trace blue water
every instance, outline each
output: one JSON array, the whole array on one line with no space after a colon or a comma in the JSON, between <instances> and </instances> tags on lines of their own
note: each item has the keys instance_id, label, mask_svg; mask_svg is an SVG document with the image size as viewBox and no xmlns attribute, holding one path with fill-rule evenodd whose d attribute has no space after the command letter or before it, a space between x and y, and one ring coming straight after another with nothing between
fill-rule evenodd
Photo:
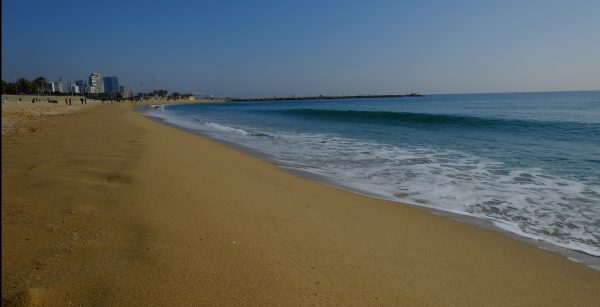
<instances>
[{"instance_id":1,"label":"blue water","mask_svg":"<svg viewBox=\"0 0 600 307\"><path fill-rule=\"evenodd\" d=\"M287 166L322 175L342 185L394 200L482 218L512 232L600 257L600 91L577 92L477 94L371 99L255 102L166 106L162 110L150 112L171 123L264 152Z\"/></svg>"}]
</instances>

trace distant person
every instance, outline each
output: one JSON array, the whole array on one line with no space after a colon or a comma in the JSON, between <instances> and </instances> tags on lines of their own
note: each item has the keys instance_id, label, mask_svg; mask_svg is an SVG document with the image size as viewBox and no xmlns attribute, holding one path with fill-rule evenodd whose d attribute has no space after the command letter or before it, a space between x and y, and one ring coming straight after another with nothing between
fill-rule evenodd
<instances>
[{"instance_id":1,"label":"distant person","mask_svg":"<svg viewBox=\"0 0 600 307\"><path fill-rule=\"evenodd\" d=\"M68 100L69 103L67 104L72 105L72 100L70 97Z\"/></svg>"},{"instance_id":2,"label":"distant person","mask_svg":"<svg viewBox=\"0 0 600 307\"><path fill-rule=\"evenodd\" d=\"M22 98L19 98L18 102L19 104L22 100Z\"/></svg>"},{"instance_id":3,"label":"distant person","mask_svg":"<svg viewBox=\"0 0 600 307\"><path fill-rule=\"evenodd\" d=\"M32 103L35 103L35 98L32 98Z\"/></svg>"},{"instance_id":4,"label":"distant person","mask_svg":"<svg viewBox=\"0 0 600 307\"><path fill-rule=\"evenodd\" d=\"M84 98L84 103L87 104L87 98Z\"/></svg>"},{"instance_id":5,"label":"distant person","mask_svg":"<svg viewBox=\"0 0 600 307\"><path fill-rule=\"evenodd\" d=\"M68 105L68 100L65 96L65 104Z\"/></svg>"},{"instance_id":6,"label":"distant person","mask_svg":"<svg viewBox=\"0 0 600 307\"><path fill-rule=\"evenodd\" d=\"M84 102L84 99L82 98L80 98L81 104L85 103Z\"/></svg>"}]
</instances>

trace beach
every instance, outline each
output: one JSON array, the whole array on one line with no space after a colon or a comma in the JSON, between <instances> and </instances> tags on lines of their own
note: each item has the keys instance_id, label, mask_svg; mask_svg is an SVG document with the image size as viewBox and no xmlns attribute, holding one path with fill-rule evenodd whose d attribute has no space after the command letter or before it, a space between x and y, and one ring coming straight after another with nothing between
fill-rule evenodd
<instances>
[{"instance_id":1,"label":"beach","mask_svg":"<svg viewBox=\"0 0 600 307\"><path fill-rule=\"evenodd\" d=\"M35 129L30 123L34 121L43 120L50 116L68 114L102 103L100 101L89 99L86 104L82 104L79 96L72 97L68 96L45 96L23 95L2 95L2 135L6 135L16 133L23 129ZM70 106L64 102L65 98L73 100ZM48 103L47 99L59 101L56 103ZM32 99L40 99L32 104Z\"/></svg>"},{"instance_id":2,"label":"beach","mask_svg":"<svg viewBox=\"0 0 600 307\"><path fill-rule=\"evenodd\" d=\"M269 163L197 135L151 120L125 104L99 104L73 112L62 112L55 116L33 113L8 135L4 133L5 107L3 103L2 168L2 303L28 306L103 305L385 305L493 305L590 306L600 301L600 272L501 234L462 223L416 208L353 193L294 176ZM11 111L12 116L22 117L20 111Z\"/></svg>"}]
</instances>

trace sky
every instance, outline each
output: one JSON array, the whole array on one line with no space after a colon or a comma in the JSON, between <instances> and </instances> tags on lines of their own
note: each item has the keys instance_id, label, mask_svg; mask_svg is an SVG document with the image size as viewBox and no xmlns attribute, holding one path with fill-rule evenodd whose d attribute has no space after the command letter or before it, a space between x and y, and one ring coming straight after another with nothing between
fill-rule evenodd
<instances>
[{"instance_id":1,"label":"sky","mask_svg":"<svg viewBox=\"0 0 600 307\"><path fill-rule=\"evenodd\" d=\"M21 77L32 78L44 76L50 80L72 81L87 78L93 71L108 76L118 76L121 84L134 91L162 88L166 90L234 97L255 97L317 95L395 94L414 92L427 94L575 90L600 90L600 0L526 0L432 1L226 1L122 1L2 0L2 79L8 81Z\"/></svg>"}]
</instances>

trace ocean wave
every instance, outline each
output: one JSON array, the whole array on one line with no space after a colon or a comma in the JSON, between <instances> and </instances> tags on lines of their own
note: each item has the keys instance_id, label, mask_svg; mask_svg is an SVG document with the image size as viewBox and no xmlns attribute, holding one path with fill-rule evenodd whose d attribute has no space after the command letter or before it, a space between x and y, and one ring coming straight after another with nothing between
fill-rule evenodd
<instances>
[{"instance_id":1,"label":"ocean wave","mask_svg":"<svg viewBox=\"0 0 600 307\"><path fill-rule=\"evenodd\" d=\"M318 109L286 109L284 110L264 110L260 112L272 112L290 116L294 116L311 119L334 121L343 121L356 122L375 123L391 125L411 125L432 126L455 127L482 128L497 128L501 127L531 129L557 129L569 131L587 131L590 133L600 133L600 125L596 124L559 121L543 121L516 119L489 118L459 115L404 112L376 111L340 110Z\"/></svg>"},{"instance_id":2,"label":"ocean wave","mask_svg":"<svg viewBox=\"0 0 600 307\"><path fill-rule=\"evenodd\" d=\"M221 131L230 133L234 133L242 135L251 135L251 132L247 131L243 129L233 127L216 123L213 122L201 121L203 125L204 125L213 129Z\"/></svg>"}]
</instances>

